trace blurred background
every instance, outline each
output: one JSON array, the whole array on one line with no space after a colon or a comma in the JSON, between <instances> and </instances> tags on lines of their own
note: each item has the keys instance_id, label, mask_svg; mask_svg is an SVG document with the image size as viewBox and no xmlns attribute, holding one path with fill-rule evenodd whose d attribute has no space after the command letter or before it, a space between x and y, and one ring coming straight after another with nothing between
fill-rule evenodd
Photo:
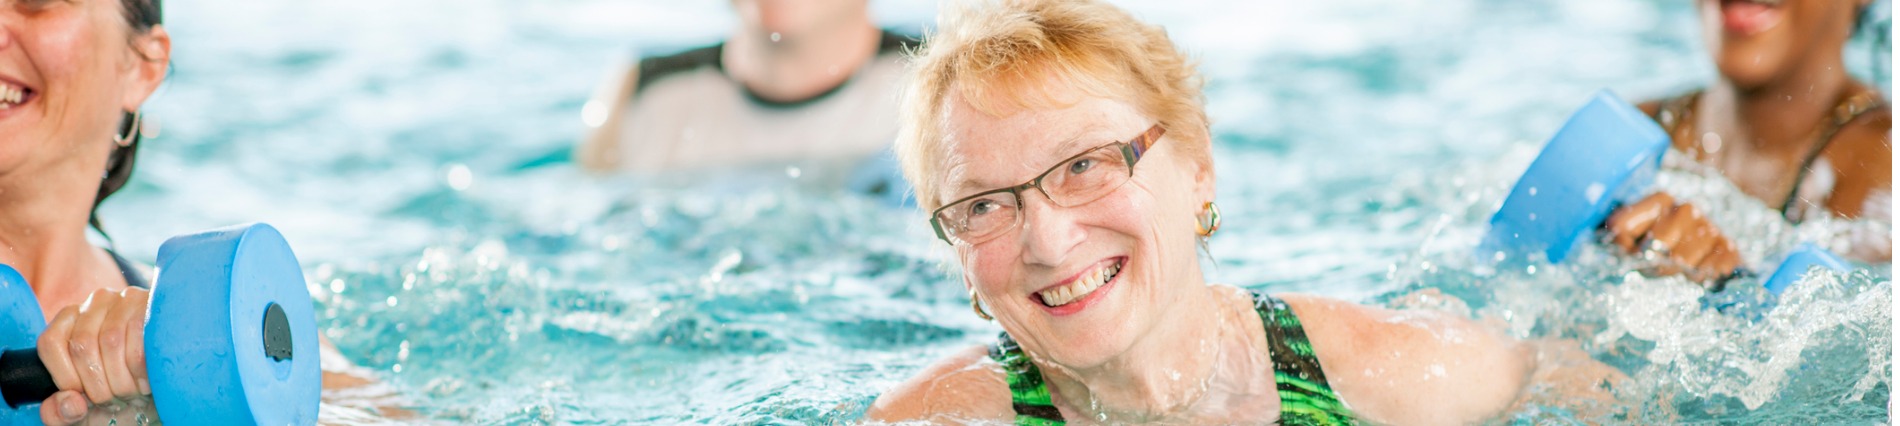
<instances>
[{"instance_id":1,"label":"blurred background","mask_svg":"<svg viewBox=\"0 0 1900 426\"><path fill-rule=\"evenodd\" d=\"M461 423L823 423L853 420L878 393L956 347L990 341L999 329L970 315L962 290L921 213L850 193L799 186L796 170L738 182L710 181L684 187L582 173L570 160L587 98L619 63L717 42L737 23L728 3L594 0L336 0L320 2L167 1L167 26L175 38L173 75L148 106L162 133L144 143L136 178L99 213L123 254L149 260L166 236L239 222L268 221L284 232L304 264L326 333L347 356L399 390L406 406L425 418ZM1632 100L1672 95L1714 79L1689 0L1519 1L1515 0L1119 1L1201 60L1214 127L1226 234L1214 240L1215 280L1271 291L1300 291L1377 303L1421 286L1460 288L1488 280L1567 285L1571 277L1522 276L1445 266L1472 246L1485 218L1542 142L1592 92L1607 87ZM1632 422L1706 420L1885 419L1891 367L1888 296L1892 269L1884 265L1838 283L1846 291L1803 314L1836 321L1790 355L1835 360L1844 368L1798 377L1683 365L1637 374L1653 391L1677 398ZM1867 32L1848 45L1848 66L1890 94L1891 44ZM880 26L918 35L934 20L934 3L872 1ZM1589 311L1583 295L1520 303L1482 294L1473 307L1511 312ZM1518 325L1521 338L1604 322L1609 314L1577 313ZM1738 326L1720 331L1725 339L1767 338ZM1722 355L1753 359L1777 355L1759 350Z\"/></svg>"}]
</instances>

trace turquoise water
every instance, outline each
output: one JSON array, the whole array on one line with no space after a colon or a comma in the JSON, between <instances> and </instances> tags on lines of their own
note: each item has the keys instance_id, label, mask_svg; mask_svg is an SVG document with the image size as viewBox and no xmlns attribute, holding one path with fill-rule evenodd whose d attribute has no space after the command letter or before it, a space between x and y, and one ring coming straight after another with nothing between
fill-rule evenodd
<instances>
[{"instance_id":1,"label":"turquoise water","mask_svg":"<svg viewBox=\"0 0 1900 426\"><path fill-rule=\"evenodd\" d=\"M298 248L328 337L350 358L398 391L400 406L441 422L497 424L797 424L854 420L875 395L953 349L991 340L998 328L971 315L943 250L917 212L890 209L863 197L811 188L781 170L681 186L583 175L565 158L580 130L579 110L615 57L713 41L731 22L723 3L455 0L284 2L208 1L166 3L176 50L174 74L151 106L163 133L146 144L136 181L102 211L107 227L128 253L149 259L167 235L243 221L271 221ZM1594 90L1607 86L1633 99L1669 94L1709 79L1687 1L1340 0L1324 2L1137 1L1128 7L1160 24L1202 59L1216 133L1224 232L1212 242L1216 280L1275 292L1300 291L1377 304L1452 309L1499 320L1521 338L1568 338L1636 378L1619 402L1623 416L1597 420L1562 406L1529 406L1518 419L1532 423L1867 424L1887 419L1891 380L1891 264L1872 265L1845 277L1820 276L1772 307L1717 314L1683 282L1627 276L1628 262L1592 250L1578 266L1498 271L1472 264L1470 256L1485 219L1546 136ZM1798 239L1844 224L1781 227L1727 188L1676 175L1668 185L1722 206L1758 264ZM882 23L912 29L929 20L929 5L876 2Z\"/></svg>"}]
</instances>

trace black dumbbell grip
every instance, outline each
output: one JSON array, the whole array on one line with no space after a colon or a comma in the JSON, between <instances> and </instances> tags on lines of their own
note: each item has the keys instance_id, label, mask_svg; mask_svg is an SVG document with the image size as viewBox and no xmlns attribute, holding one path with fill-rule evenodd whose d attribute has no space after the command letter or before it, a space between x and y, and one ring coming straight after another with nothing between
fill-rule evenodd
<instances>
[{"instance_id":1,"label":"black dumbbell grip","mask_svg":"<svg viewBox=\"0 0 1900 426\"><path fill-rule=\"evenodd\" d=\"M23 405L43 402L59 390L54 382L49 370L44 366L35 348L25 348L8 350L0 353L0 392L8 406L16 408Z\"/></svg>"}]
</instances>

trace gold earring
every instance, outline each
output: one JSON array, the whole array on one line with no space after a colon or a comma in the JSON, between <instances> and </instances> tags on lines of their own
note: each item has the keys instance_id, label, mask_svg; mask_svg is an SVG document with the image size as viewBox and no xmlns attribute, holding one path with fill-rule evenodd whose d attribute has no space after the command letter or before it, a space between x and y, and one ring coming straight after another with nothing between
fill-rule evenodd
<instances>
[{"instance_id":1,"label":"gold earring","mask_svg":"<svg viewBox=\"0 0 1900 426\"><path fill-rule=\"evenodd\" d=\"M975 294L973 288L969 293L969 298L971 302L971 307L978 317L986 321L991 321L995 319L981 307Z\"/></svg>"},{"instance_id":2,"label":"gold earring","mask_svg":"<svg viewBox=\"0 0 1900 426\"><path fill-rule=\"evenodd\" d=\"M1221 220L1219 208L1211 201L1204 204L1204 214L1197 221L1197 229L1200 236L1204 237L1211 237L1221 227Z\"/></svg>"},{"instance_id":3,"label":"gold earring","mask_svg":"<svg viewBox=\"0 0 1900 426\"><path fill-rule=\"evenodd\" d=\"M124 113L131 116L131 122L129 127L122 128L120 132L114 134L113 140L116 145L120 147L129 147L141 130L142 111L134 111Z\"/></svg>"}]
</instances>

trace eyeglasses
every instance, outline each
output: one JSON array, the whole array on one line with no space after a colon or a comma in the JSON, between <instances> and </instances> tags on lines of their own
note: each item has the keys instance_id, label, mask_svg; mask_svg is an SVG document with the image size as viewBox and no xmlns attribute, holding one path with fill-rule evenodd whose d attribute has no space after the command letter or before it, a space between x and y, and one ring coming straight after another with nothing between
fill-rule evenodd
<instances>
[{"instance_id":1,"label":"eyeglasses","mask_svg":"<svg viewBox=\"0 0 1900 426\"><path fill-rule=\"evenodd\" d=\"M931 223L938 237L950 245L983 243L1019 226L1022 221L1023 191L1034 187L1055 204L1064 207L1074 207L1094 201L1114 191L1130 180L1134 166L1148 149L1161 138L1166 129L1156 123L1131 141L1115 142L1096 147L1062 161L1031 180L1019 185L982 192L951 202L933 213Z\"/></svg>"}]
</instances>

